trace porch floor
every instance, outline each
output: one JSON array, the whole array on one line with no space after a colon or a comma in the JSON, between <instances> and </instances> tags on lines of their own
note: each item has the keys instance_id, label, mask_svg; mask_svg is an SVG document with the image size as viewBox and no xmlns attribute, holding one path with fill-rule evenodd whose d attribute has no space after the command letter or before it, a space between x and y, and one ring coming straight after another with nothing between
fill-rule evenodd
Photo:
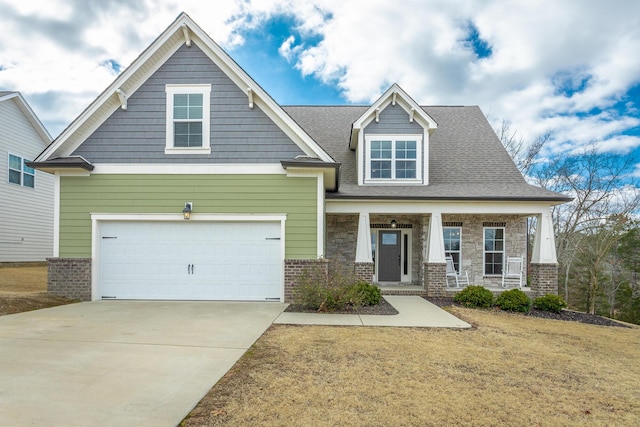
<instances>
[{"instance_id":1,"label":"porch floor","mask_svg":"<svg viewBox=\"0 0 640 427\"><path fill-rule=\"evenodd\" d=\"M422 285L400 284L378 284L377 285L381 290L382 295L408 295L427 296L427 291ZM488 286L482 285L487 289L494 293L494 295L498 295L507 290L517 289L513 287L503 288L500 286ZM458 292L464 289L464 287L446 287L445 291L448 297L453 297ZM530 296L532 291L530 287L524 287L520 289L526 294Z\"/></svg>"}]
</instances>

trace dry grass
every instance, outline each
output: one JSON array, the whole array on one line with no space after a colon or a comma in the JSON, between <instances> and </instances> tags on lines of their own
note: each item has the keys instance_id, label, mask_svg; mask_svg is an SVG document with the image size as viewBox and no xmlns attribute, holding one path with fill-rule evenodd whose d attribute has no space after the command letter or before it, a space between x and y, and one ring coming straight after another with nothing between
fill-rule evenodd
<instances>
[{"instance_id":1,"label":"dry grass","mask_svg":"<svg viewBox=\"0 0 640 427\"><path fill-rule=\"evenodd\" d=\"M0 315L5 315L51 307L71 303L75 301L63 297L47 295L47 266L23 266L21 267L4 267L0 268Z\"/></svg>"},{"instance_id":2,"label":"dry grass","mask_svg":"<svg viewBox=\"0 0 640 427\"><path fill-rule=\"evenodd\" d=\"M562 425L640 425L640 328L629 329L597 326L452 307L452 312L478 327L467 331L423 329L341 327L273 326L199 404L184 422L186 426L217 425L306 426L387 426L472 425L476 426L515 425L551 426Z\"/></svg>"},{"instance_id":3,"label":"dry grass","mask_svg":"<svg viewBox=\"0 0 640 427\"><path fill-rule=\"evenodd\" d=\"M43 292L47 292L47 266L29 266L27 267L14 267L0 268L0 294L27 294Z\"/></svg>"}]
</instances>

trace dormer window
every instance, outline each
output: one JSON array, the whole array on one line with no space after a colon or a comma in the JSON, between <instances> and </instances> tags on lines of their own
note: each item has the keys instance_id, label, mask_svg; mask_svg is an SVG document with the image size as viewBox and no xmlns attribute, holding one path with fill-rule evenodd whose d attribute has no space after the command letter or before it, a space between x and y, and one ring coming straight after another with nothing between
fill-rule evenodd
<instances>
[{"instance_id":1,"label":"dormer window","mask_svg":"<svg viewBox=\"0 0 640 427\"><path fill-rule=\"evenodd\" d=\"M211 85L207 84L197 85L166 85L167 106L166 123L166 132L167 138L165 154L210 154L210 97Z\"/></svg>"},{"instance_id":2,"label":"dormer window","mask_svg":"<svg viewBox=\"0 0 640 427\"><path fill-rule=\"evenodd\" d=\"M365 141L366 147L366 182L370 183L377 182L390 182L411 183L420 182L422 177L422 135L374 135L366 135Z\"/></svg>"}]
</instances>

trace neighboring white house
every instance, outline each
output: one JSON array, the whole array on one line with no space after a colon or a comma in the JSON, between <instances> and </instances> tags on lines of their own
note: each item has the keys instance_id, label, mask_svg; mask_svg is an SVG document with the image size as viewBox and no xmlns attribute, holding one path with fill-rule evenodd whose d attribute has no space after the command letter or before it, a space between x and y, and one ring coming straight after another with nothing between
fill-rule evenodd
<instances>
[{"instance_id":1,"label":"neighboring white house","mask_svg":"<svg viewBox=\"0 0 640 427\"><path fill-rule=\"evenodd\" d=\"M53 255L54 191L54 179L53 175L28 167L26 163L36 158L51 141L51 137L24 98L19 92L0 91L0 262L14 262L43 261Z\"/></svg>"}]
</instances>

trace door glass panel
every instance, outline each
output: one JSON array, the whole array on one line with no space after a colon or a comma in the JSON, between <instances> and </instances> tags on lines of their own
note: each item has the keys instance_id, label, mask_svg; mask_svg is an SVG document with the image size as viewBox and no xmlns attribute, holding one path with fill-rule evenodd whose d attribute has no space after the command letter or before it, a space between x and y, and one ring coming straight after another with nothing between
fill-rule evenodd
<instances>
[{"instance_id":1,"label":"door glass panel","mask_svg":"<svg viewBox=\"0 0 640 427\"><path fill-rule=\"evenodd\" d=\"M393 233L393 234L382 233L382 245L396 245L397 243L397 234Z\"/></svg>"}]
</instances>

